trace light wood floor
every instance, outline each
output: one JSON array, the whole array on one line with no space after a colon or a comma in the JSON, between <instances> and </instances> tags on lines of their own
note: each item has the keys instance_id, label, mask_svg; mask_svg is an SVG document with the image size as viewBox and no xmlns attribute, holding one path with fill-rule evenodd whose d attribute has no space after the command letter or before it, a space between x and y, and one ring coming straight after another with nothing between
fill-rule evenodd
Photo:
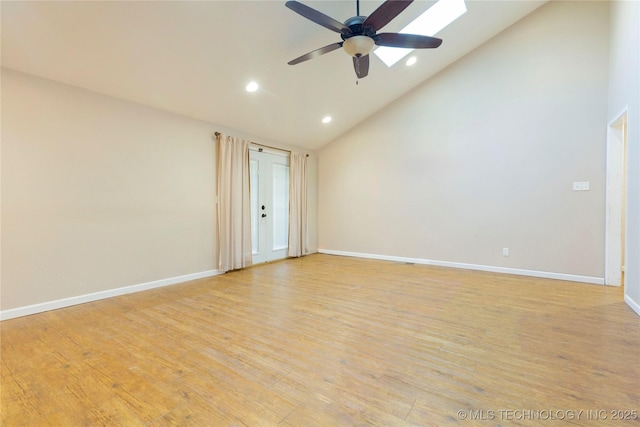
<instances>
[{"instance_id":1,"label":"light wood floor","mask_svg":"<svg viewBox=\"0 0 640 427\"><path fill-rule=\"evenodd\" d=\"M204 426L292 426L561 425L640 425L637 412L640 408L640 318L624 304L620 288L379 261L314 255L303 258L263 265L225 275L2 322L1 422L5 426L183 425ZM617 414L637 420L613 421Z\"/></svg>"}]
</instances>

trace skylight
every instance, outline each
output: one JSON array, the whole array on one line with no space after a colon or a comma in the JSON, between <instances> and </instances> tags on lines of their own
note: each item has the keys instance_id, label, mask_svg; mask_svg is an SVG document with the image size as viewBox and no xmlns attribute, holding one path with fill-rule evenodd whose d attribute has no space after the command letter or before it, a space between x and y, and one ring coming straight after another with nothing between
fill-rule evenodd
<instances>
[{"instance_id":1,"label":"skylight","mask_svg":"<svg viewBox=\"0 0 640 427\"><path fill-rule=\"evenodd\" d=\"M467 9L464 0L440 0L432 6L404 28L399 33L415 34L429 36L434 36L440 31L466 12ZM380 46L374 52L389 68L415 49L396 48Z\"/></svg>"}]
</instances>

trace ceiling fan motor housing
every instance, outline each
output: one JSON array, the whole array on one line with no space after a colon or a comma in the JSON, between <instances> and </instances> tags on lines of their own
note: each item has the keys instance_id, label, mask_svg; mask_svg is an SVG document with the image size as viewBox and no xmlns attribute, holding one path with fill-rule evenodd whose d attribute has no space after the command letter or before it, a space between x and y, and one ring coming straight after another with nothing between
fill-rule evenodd
<instances>
[{"instance_id":1,"label":"ceiling fan motor housing","mask_svg":"<svg viewBox=\"0 0 640 427\"><path fill-rule=\"evenodd\" d=\"M363 16L355 16L345 21L344 25L348 27L350 31L342 31L341 36L344 41L343 46L344 51L350 56L359 58L359 57L368 55L373 48L375 43L372 37L375 33L372 28L368 26L364 29L362 24L367 17Z\"/></svg>"}]
</instances>

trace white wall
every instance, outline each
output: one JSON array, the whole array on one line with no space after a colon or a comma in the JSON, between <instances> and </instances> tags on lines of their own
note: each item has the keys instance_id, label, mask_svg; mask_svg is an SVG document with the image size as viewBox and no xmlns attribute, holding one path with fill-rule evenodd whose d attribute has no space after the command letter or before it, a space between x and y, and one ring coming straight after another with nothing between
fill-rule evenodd
<instances>
[{"instance_id":1,"label":"white wall","mask_svg":"<svg viewBox=\"0 0 640 427\"><path fill-rule=\"evenodd\" d=\"M608 67L608 5L603 2L550 2L329 145L319 152L319 250L402 257L565 274L598 280L604 276L605 161ZM572 192L572 181L590 181L590 192ZM511 249L509 258L501 254L504 247Z\"/></svg>"},{"instance_id":2,"label":"white wall","mask_svg":"<svg viewBox=\"0 0 640 427\"><path fill-rule=\"evenodd\" d=\"M610 66L608 114L609 121L614 120L623 110L627 109L628 124L627 191L627 215L626 240L627 244L625 284L625 299L640 315L640 99L640 3L636 1L611 1L611 11Z\"/></svg>"},{"instance_id":3,"label":"white wall","mask_svg":"<svg viewBox=\"0 0 640 427\"><path fill-rule=\"evenodd\" d=\"M217 233L215 213L216 145L212 135L215 130L246 137L235 131L9 70L2 69L2 163L1 310L6 311L89 294L100 295L119 288L151 283L191 275L214 273L217 266ZM315 248L315 202L314 198L309 202L311 245ZM315 196L315 158L310 156L310 198ZM256 142L277 145L272 142L251 138Z\"/></svg>"},{"instance_id":4,"label":"white wall","mask_svg":"<svg viewBox=\"0 0 640 427\"><path fill-rule=\"evenodd\" d=\"M210 125L4 69L2 75L2 310L214 269L216 253L215 202L215 148Z\"/></svg>"}]
</instances>

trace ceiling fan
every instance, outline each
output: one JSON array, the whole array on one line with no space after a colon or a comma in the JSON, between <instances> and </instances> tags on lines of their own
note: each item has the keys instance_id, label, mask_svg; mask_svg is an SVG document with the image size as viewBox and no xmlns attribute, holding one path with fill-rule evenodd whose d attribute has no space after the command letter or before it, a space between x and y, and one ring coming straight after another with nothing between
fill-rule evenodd
<instances>
[{"instance_id":1,"label":"ceiling fan","mask_svg":"<svg viewBox=\"0 0 640 427\"><path fill-rule=\"evenodd\" d=\"M289 65L294 65L333 51L342 47L353 59L354 69L358 78L363 78L368 75L369 65L369 54L375 45L382 46L417 49L422 48L437 48L442 43L441 39L427 36L401 33L376 33L411 4L413 0L387 0L381 5L369 16L360 16L359 0L356 0L356 16L350 18L342 23L312 8L294 0L286 1L285 6L304 17L328 29L340 34L342 41L328 45L310 52L288 62Z\"/></svg>"}]
</instances>

